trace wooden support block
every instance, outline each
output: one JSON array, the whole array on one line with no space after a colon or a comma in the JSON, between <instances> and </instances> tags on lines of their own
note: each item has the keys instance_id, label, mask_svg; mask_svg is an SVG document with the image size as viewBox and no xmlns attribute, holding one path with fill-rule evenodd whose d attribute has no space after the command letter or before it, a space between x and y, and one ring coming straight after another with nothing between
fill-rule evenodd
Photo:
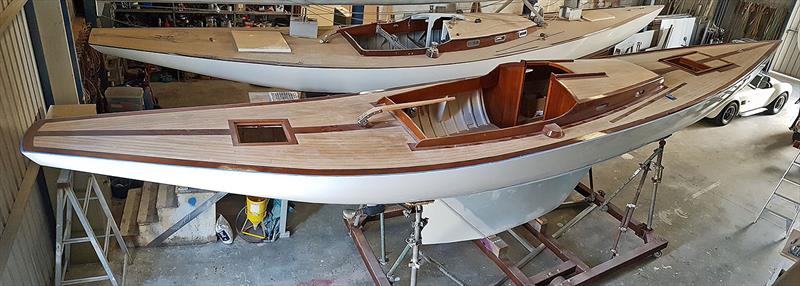
<instances>
[{"instance_id":1,"label":"wooden support block","mask_svg":"<svg viewBox=\"0 0 800 286\"><path fill-rule=\"evenodd\" d=\"M485 238L481 240L483 247L494 255L499 258L505 258L507 253L508 244L504 242L501 238L495 235L490 236Z\"/></svg>"},{"instance_id":2,"label":"wooden support block","mask_svg":"<svg viewBox=\"0 0 800 286\"><path fill-rule=\"evenodd\" d=\"M143 225L155 222L158 219L156 207L156 203L158 188L158 184L149 182L145 182L142 188L142 192L137 219L137 223L140 225Z\"/></svg>"},{"instance_id":3,"label":"wooden support block","mask_svg":"<svg viewBox=\"0 0 800 286\"><path fill-rule=\"evenodd\" d=\"M176 187L173 185L160 184L158 190L156 208L173 208L178 207L178 203L177 196L175 191Z\"/></svg>"},{"instance_id":4,"label":"wooden support block","mask_svg":"<svg viewBox=\"0 0 800 286\"><path fill-rule=\"evenodd\" d=\"M546 219L540 217L528 223L531 226L537 231L541 233L546 233L546 229L547 221Z\"/></svg>"},{"instance_id":5,"label":"wooden support block","mask_svg":"<svg viewBox=\"0 0 800 286\"><path fill-rule=\"evenodd\" d=\"M60 118L72 117L76 116L95 115L97 114L96 109L96 105L92 104L67 104L61 105L51 105L48 110L46 116L47 119Z\"/></svg>"},{"instance_id":6,"label":"wooden support block","mask_svg":"<svg viewBox=\"0 0 800 286\"><path fill-rule=\"evenodd\" d=\"M142 189L138 188L128 190L128 196L127 196L120 225L120 231L123 236L131 236L138 235L138 224L136 223L138 215L141 197L141 193Z\"/></svg>"}]
</instances>

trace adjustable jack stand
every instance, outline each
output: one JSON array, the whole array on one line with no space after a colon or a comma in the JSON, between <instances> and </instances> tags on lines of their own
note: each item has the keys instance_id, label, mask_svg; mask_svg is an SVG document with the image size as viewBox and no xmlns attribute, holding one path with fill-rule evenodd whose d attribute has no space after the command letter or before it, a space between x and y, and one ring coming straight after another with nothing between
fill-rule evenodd
<instances>
[{"instance_id":1,"label":"adjustable jack stand","mask_svg":"<svg viewBox=\"0 0 800 286\"><path fill-rule=\"evenodd\" d=\"M417 281L417 277L418 271L420 267L419 259L420 251L419 247L421 243L421 233L422 229L427 223L427 219L422 219L422 214L423 208L421 204L415 204L413 206L415 210L415 219L412 228L413 228L413 232L407 240L407 245L411 247L412 255L409 265L411 272L410 285L415 286Z\"/></svg>"},{"instance_id":2,"label":"adjustable jack stand","mask_svg":"<svg viewBox=\"0 0 800 286\"><path fill-rule=\"evenodd\" d=\"M653 191L652 198L647 218L647 227L652 230L652 220L654 212L656 195L663 171L662 160L664 148L666 141L663 139L659 141L659 146L645 162L641 163L639 168L635 174L642 170L641 177L633 199L630 203L626 204L626 208L623 217L620 221L619 231L616 236L613 246L610 250L612 254L612 258L618 256L619 246L620 240L623 234L627 232L629 223L633 217L634 212L638 204L641 193L649 172L655 168L655 174L652 179L653 185ZM660 257L660 252L656 252L655 255Z\"/></svg>"},{"instance_id":3,"label":"adjustable jack stand","mask_svg":"<svg viewBox=\"0 0 800 286\"><path fill-rule=\"evenodd\" d=\"M344 221L367 269L376 285L390 285L400 281L400 277L393 275L410 251L412 255L408 265L411 273L409 285L417 285L419 270L425 263L431 264L447 277L458 285L465 285L452 274L440 263L423 253L420 248L422 240L421 233L427 223L427 219L423 217L423 207L427 202L409 203L402 206L387 206L384 212L374 216L367 216L357 210L353 216L346 216ZM381 257L385 258L384 251L384 232L383 223L385 219L403 216L408 217L414 215L414 220L412 224L412 232L406 240L406 245L388 271L384 272L380 265L385 264L381 259L374 254L361 228L369 221L377 220L381 221Z\"/></svg>"},{"instance_id":4,"label":"adjustable jack stand","mask_svg":"<svg viewBox=\"0 0 800 286\"><path fill-rule=\"evenodd\" d=\"M656 192L661 181L663 168L662 163L663 152L666 141L661 139L658 147L621 186L608 195L603 192L580 183L573 189L582 196L589 205L574 218L552 234L549 234L546 220L538 219L523 225L524 230L532 234L542 244L538 247L533 247L528 240L516 234L513 230L509 231L529 252L524 258L516 263L495 254L480 241L474 241L478 248L507 275L492 285L504 285L507 280L517 285L590 285L598 279L622 267L650 257L660 257L663 249L667 247L668 242L655 234L651 224L655 206ZM590 266L566 249L558 245L555 239L567 232L597 208L620 222L616 239L612 249L612 258L598 265ZM648 223L642 223L633 218L633 212L648 174L651 169L654 173L653 181L654 191L648 215ZM548 250L564 262L551 268L546 269L532 276L528 276L520 270L544 250ZM615 197L640 174L642 175L633 202L629 203L625 211L610 202ZM629 230L644 243L624 253L619 253L618 247L621 234ZM576 202L561 204L566 207L574 207ZM589 183L594 186L593 179L590 174Z\"/></svg>"}]
</instances>

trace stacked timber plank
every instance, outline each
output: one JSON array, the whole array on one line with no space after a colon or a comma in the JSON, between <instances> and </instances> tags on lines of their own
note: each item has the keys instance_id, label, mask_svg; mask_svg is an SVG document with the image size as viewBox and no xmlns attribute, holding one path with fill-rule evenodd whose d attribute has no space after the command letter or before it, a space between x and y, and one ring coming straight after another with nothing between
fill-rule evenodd
<instances>
[{"instance_id":1,"label":"stacked timber plank","mask_svg":"<svg viewBox=\"0 0 800 286\"><path fill-rule=\"evenodd\" d=\"M129 190L120 224L121 232L130 245L141 246L146 245L214 194L213 192L179 187L170 185L147 182L142 187ZM204 243L216 241L215 230L215 217L216 211L215 207L211 207L165 241L164 245L175 245Z\"/></svg>"}]
</instances>

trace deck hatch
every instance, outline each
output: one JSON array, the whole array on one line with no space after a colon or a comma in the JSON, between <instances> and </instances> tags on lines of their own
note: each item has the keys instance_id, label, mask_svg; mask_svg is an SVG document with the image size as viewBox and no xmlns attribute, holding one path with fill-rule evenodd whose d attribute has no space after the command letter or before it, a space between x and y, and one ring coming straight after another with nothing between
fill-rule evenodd
<instances>
[{"instance_id":1,"label":"deck hatch","mask_svg":"<svg viewBox=\"0 0 800 286\"><path fill-rule=\"evenodd\" d=\"M291 127L288 123L288 120L280 119L269 119L265 120L229 120L232 140L235 146L262 145L277 145L298 144Z\"/></svg>"},{"instance_id":2,"label":"deck hatch","mask_svg":"<svg viewBox=\"0 0 800 286\"><path fill-rule=\"evenodd\" d=\"M717 59L708 54L693 52L683 54L661 59L659 61L663 62L691 73L695 75L700 75L717 70L724 70L735 65L722 59Z\"/></svg>"}]
</instances>

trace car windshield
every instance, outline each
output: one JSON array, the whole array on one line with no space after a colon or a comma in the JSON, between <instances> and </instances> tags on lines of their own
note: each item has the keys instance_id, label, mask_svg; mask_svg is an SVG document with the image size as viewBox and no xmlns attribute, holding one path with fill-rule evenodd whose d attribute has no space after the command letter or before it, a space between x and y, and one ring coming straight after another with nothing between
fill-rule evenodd
<instances>
[{"instance_id":1,"label":"car windshield","mask_svg":"<svg viewBox=\"0 0 800 286\"><path fill-rule=\"evenodd\" d=\"M751 80L750 84L752 87L762 89L771 88L772 86L770 82L770 78L767 76L762 74L758 74Z\"/></svg>"}]
</instances>

